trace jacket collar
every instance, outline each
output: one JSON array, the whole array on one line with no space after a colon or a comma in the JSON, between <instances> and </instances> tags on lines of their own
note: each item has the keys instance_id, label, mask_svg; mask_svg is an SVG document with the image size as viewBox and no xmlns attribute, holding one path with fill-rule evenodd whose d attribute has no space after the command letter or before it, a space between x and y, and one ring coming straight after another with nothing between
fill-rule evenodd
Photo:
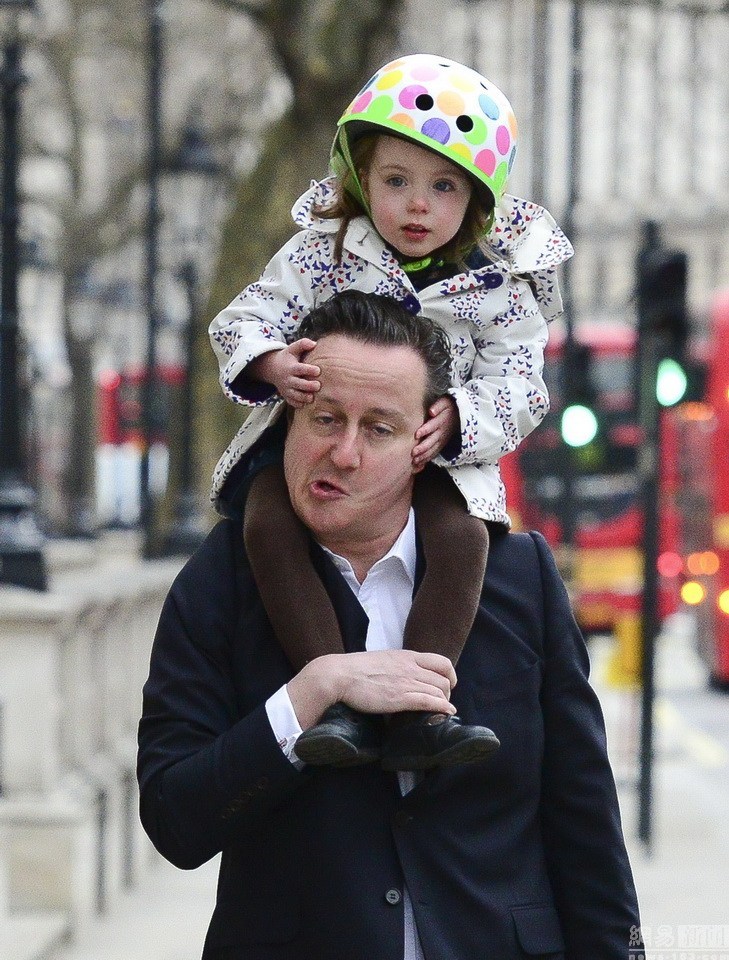
<instances>
[{"instance_id":1,"label":"jacket collar","mask_svg":"<svg viewBox=\"0 0 729 960\"><path fill-rule=\"evenodd\" d=\"M552 269L572 256L573 250L569 241L546 209L531 201L505 194L496 208L493 226L485 242L485 247L497 262L502 261L512 273L529 274L537 270Z\"/></svg>"},{"instance_id":2,"label":"jacket collar","mask_svg":"<svg viewBox=\"0 0 729 960\"><path fill-rule=\"evenodd\" d=\"M353 219L349 225L343 244L345 250L369 262L389 274L401 271L397 260L384 243L367 216L363 215ZM332 203L335 197L335 178L331 177L319 182L312 181L310 188L295 203L291 211L294 222L301 229L312 229L325 234L333 235L337 233L340 223L340 219L325 219L318 216L312 211L315 206L326 206Z\"/></svg>"},{"instance_id":3,"label":"jacket collar","mask_svg":"<svg viewBox=\"0 0 729 960\"><path fill-rule=\"evenodd\" d=\"M573 255L571 245L546 209L534 202L505 193L496 208L493 226L484 245L494 259L504 261L517 272L533 270L544 265L545 257L553 266ZM291 210L292 219L300 229L314 229L326 233L336 233L340 221L323 219L312 212L314 205L326 206L334 201L336 189L336 178L328 177L321 181L312 180L309 189L298 198ZM355 244L369 234L374 234L381 248L382 242L368 218L364 215L354 219L349 231Z\"/></svg>"},{"instance_id":4,"label":"jacket collar","mask_svg":"<svg viewBox=\"0 0 729 960\"><path fill-rule=\"evenodd\" d=\"M494 224L484 244L488 256L493 262L432 285L440 295L464 292L481 287L500 286L506 274L528 275L553 268L573 255L571 244L548 212L538 204L505 193L496 209ZM363 215L351 220L344 242L344 249L366 260L390 275L396 274L410 291L412 285L395 257L385 245L368 217ZM314 206L332 203L335 196L335 177L330 177L320 181L312 181L310 188L296 201L291 212L294 221L300 229L313 229L326 234L335 234L339 227L339 219L323 219L312 212Z\"/></svg>"}]
</instances>

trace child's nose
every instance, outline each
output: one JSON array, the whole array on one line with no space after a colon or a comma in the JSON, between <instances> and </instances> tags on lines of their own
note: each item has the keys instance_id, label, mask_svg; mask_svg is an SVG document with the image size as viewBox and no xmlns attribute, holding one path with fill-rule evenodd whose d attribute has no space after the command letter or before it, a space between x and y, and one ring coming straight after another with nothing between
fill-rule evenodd
<instances>
[{"instance_id":1,"label":"child's nose","mask_svg":"<svg viewBox=\"0 0 729 960\"><path fill-rule=\"evenodd\" d=\"M410 195L410 209L416 211L425 211L428 207L428 202L426 192L415 188Z\"/></svg>"}]
</instances>

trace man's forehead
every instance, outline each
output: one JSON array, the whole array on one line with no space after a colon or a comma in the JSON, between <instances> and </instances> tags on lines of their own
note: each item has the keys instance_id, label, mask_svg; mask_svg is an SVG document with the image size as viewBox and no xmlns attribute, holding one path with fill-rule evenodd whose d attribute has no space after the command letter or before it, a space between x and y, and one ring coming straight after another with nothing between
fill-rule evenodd
<instances>
[{"instance_id":1,"label":"man's forehead","mask_svg":"<svg viewBox=\"0 0 729 960\"><path fill-rule=\"evenodd\" d=\"M342 334L331 334L321 338L305 360L320 367L321 397L332 394L329 398L333 400L338 388L358 388L367 393L382 391L393 398L388 400L383 395L373 402L385 408L393 407L394 396L400 401L412 398L418 405L423 401L427 371L420 355L412 347L403 345L386 345L364 342Z\"/></svg>"},{"instance_id":2,"label":"man's forehead","mask_svg":"<svg viewBox=\"0 0 729 960\"><path fill-rule=\"evenodd\" d=\"M321 336L307 358L307 362L318 363L320 362L360 366L374 373L389 373L392 368L404 365L420 367L425 375L425 363L417 351L409 345L380 344L358 339L343 333L334 333Z\"/></svg>"}]
</instances>

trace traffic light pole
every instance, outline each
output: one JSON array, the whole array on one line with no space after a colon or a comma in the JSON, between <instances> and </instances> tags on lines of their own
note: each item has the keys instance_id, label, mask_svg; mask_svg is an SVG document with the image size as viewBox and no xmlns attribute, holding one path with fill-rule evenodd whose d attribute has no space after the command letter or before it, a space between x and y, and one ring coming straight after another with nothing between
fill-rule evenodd
<instances>
[{"instance_id":1,"label":"traffic light pole","mask_svg":"<svg viewBox=\"0 0 729 960\"><path fill-rule=\"evenodd\" d=\"M649 851L652 839L652 822L654 735L653 710L655 698L655 647L660 628L658 612L658 561L660 516L660 483L659 474L660 452L660 411L656 396L656 385L659 355L659 338L651 330L645 330L641 352L640 419L643 434L638 467L640 479L643 521L643 566L641 675L642 679L638 800L638 835Z\"/></svg>"},{"instance_id":2,"label":"traffic light pole","mask_svg":"<svg viewBox=\"0 0 729 960\"><path fill-rule=\"evenodd\" d=\"M567 236L574 240L576 218L575 214L578 199L581 111L582 60L583 52L583 26L581 5L575 0L572 5L570 27L571 41L570 108L570 144L567 175L568 195L563 224ZM564 507L562 512L563 572L568 582L574 577L574 545L576 521L574 496L575 478L574 451L566 445L563 449L562 476L562 500ZM563 277L565 337L562 372L563 407L567 408L571 402L572 374L576 357L576 348L574 328L574 296L572 280L572 263L565 264Z\"/></svg>"},{"instance_id":3,"label":"traffic light pole","mask_svg":"<svg viewBox=\"0 0 729 960\"><path fill-rule=\"evenodd\" d=\"M159 551L156 510L156 498L150 477L152 445L157 438L157 344L159 325L159 314L157 300L157 278L159 259L159 190L162 144L161 115L162 27L160 0L148 0L148 136L149 142L148 165L148 190L145 291L147 315L147 348L145 376L142 385L142 410L143 444L140 472L140 516L143 535L143 556L148 559L157 555Z\"/></svg>"},{"instance_id":4,"label":"traffic light pole","mask_svg":"<svg viewBox=\"0 0 729 960\"><path fill-rule=\"evenodd\" d=\"M653 713L655 694L655 649L660 630L658 562L660 524L661 404L658 397L659 365L668 357L683 358L688 332L688 313L686 308L687 258L681 251L665 249L661 244L656 223L648 222L644 225L643 241L637 260L638 351L637 388L642 439L639 464L642 497L644 570L642 608L642 674L638 830L641 841L649 850L652 836L652 815L654 742Z\"/></svg>"}]
</instances>

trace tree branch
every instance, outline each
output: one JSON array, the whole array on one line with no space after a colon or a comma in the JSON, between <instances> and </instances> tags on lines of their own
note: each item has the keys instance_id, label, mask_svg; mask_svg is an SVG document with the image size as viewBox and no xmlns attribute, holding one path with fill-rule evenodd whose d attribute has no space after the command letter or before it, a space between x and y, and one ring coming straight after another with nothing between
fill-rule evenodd
<instances>
[{"instance_id":1,"label":"tree branch","mask_svg":"<svg viewBox=\"0 0 729 960\"><path fill-rule=\"evenodd\" d=\"M215 6L248 16L256 23L263 28L267 29L269 26L269 20L266 8L249 2L246 0L211 0Z\"/></svg>"}]
</instances>

